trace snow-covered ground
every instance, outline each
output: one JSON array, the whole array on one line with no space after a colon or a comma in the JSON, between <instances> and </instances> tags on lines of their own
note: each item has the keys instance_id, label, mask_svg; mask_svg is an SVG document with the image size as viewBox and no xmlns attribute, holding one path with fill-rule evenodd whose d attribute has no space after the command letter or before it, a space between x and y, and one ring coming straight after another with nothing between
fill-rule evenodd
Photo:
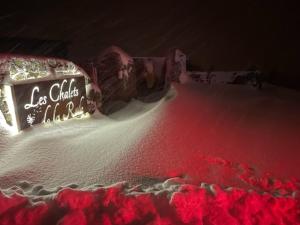
<instances>
[{"instance_id":1,"label":"snow-covered ground","mask_svg":"<svg viewBox=\"0 0 300 225\"><path fill-rule=\"evenodd\" d=\"M133 101L124 109L108 117L98 114L82 120L73 120L45 126L37 126L13 136L1 131L0 152L0 188L6 188L21 180L25 180L31 183L52 187L76 183L82 187L93 184L98 183L107 185L118 181L126 180L132 183L141 182L150 182L174 176L183 175L193 182L203 181L217 184L244 187L244 183L240 181L240 176L246 168L252 171L252 175L261 176L268 172L280 179L300 178L300 144L299 140L300 126L300 93L272 86L266 86L261 92L246 86L222 85L209 86L188 82L182 85L175 84L166 97L158 102L149 104Z\"/></svg>"},{"instance_id":2,"label":"snow-covered ground","mask_svg":"<svg viewBox=\"0 0 300 225\"><path fill-rule=\"evenodd\" d=\"M144 103L134 100L124 109L107 117L99 113L84 119L67 121L48 125L39 125L13 136L1 129L0 151L0 224L73 224L156 224L300 224L299 216L300 182L300 144L299 140L300 126L300 93L268 85L261 92L247 86L229 85L206 85L195 83L188 79L183 79L185 84L175 84L164 98L154 103ZM129 182L108 187L100 187L125 180ZM67 186L82 190L63 189ZM165 181L169 177L179 177Z\"/></svg>"},{"instance_id":3,"label":"snow-covered ground","mask_svg":"<svg viewBox=\"0 0 300 225\"><path fill-rule=\"evenodd\" d=\"M106 117L98 113L95 115L80 120L76 119L71 120L48 125L35 126L14 136L6 135L2 130L1 140L0 163L0 178L1 188L10 186L21 180L25 180L35 184L39 184L51 187L73 183L79 184L83 186L99 182L107 184L122 178L111 173L113 168L121 161L126 159L127 154L133 150L137 142L143 138L148 130L155 122L161 102L153 104L144 104L140 102L133 101L128 107L121 112L115 113L110 117Z\"/></svg>"}]
</instances>

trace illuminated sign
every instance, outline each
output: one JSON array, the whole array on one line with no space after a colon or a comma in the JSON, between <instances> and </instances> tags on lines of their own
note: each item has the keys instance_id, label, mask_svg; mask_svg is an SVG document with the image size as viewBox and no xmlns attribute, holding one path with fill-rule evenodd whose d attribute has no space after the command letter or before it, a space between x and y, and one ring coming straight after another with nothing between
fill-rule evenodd
<instances>
[{"instance_id":1,"label":"illuminated sign","mask_svg":"<svg viewBox=\"0 0 300 225\"><path fill-rule=\"evenodd\" d=\"M33 83L19 84L12 86L14 94L16 113L19 126L19 130L27 128L35 124L49 122L49 121L64 120L80 115L87 112L87 107L85 83L85 77L72 77L63 79L42 81Z\"/></svg>"}]
</instances>

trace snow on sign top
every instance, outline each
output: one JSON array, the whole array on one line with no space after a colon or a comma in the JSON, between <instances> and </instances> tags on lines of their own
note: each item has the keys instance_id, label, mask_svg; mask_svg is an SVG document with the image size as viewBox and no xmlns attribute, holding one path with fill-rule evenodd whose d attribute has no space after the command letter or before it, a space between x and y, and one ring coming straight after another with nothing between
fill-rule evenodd
<instances>
[{"instance_id":1,"label":"snow on sign top","mask_svg":"<svg viewBox=\"0 0 300 225\"><path fill-rule=\"evenodd\" d=\"M10 84L21 83L25 81L34 79L45 80L52 79L53 77L58 78L62 76L75 75L83 75L87 77L86 73L80 68L70 61L60 59L52 58L47 58L31 56L9 55L0 55L0 82L4 84Z\"/></svg>"}]
</instances>

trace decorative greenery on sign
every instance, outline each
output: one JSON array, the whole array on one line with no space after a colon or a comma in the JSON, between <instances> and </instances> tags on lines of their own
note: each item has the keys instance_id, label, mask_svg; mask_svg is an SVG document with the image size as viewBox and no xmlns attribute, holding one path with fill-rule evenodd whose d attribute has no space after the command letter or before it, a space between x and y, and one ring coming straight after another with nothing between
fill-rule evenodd
<instances>
[{"instance_id":1,"label":"decorative greenery on sign","mask_svg":"<svg viewBox=\"0 0 300 225\"><path fill-rule=\"evenodd\" d=\"M2 59L0 59L0 81L1 83L4 79L5 75L7 75L7 70L8 72L6 61Z\"/></svg>"},{"instance_id":2,"label":"decorative greenery on sign","mask_svg":"<svg viewBox=\"0 0 300 225\"><path fill-rule=\"evenodd\" d=\"M12 58L8 63L9 67L9 71L10 77L14 80L19 80L34 79L48 76L50 74L47 63L45 61L33 59L34 58L27 60L29 59L17 58Z\"/></svg>"},{"instance_id":3,"label":"decorative greenery on sign","mask_svg":"<svg viewBox=\"0 0 300 225\"><path fill-rule=\"evenodd\" d=\"M56 75L72 75L81 74L81 73L74 63L65 61L64 60L50 59L46 60L33 58L28 58L30 59L24 58L16 57L8 60L2 63L2 65L0 61L0 70L7 71L10 76L12 80L21 80L34 79L46 77L51 74Z\"/></svg>"},{"instance_id":4,"label":"decorative greenery on sign","mask_svg":"<svg viewBox=\"0 0 300 225\"><path fill-rule=\"evenodd\" d=\"M3 87L0 87L0 110L2 113L5 119L7 124L12 125L12 117L9 111L7 103L5 93L4 95Z\"/></svg>"}]
</instances>

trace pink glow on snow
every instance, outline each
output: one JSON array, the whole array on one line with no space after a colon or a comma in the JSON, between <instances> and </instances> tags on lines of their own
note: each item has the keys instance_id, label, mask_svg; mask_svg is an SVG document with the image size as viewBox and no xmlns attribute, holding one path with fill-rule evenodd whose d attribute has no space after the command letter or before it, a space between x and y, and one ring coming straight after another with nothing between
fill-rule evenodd
<instances>
[{"instance_id":1,"label":"pink glow on snow","mask_svg":"<svg viewBox=\"0 0 300 225\"><path fill-rule=\"evenodd\" d=\"M254 191L248 192L242 189L222 190L218 185L212 185L208 188L197 187L193 185L184 184L173 188L177 191L172 192L167 189L158 194L144 192L140 190L131 191L127 189L126 185L118 185L105 188L101 188L91 191L84 191L69 189L64 189L45 202L41 202L34 204L30 203L27 197L16 194L9 197L0 193L0 225L46 225L50 224L71 225L85 225L89 224L98 225L107 225L146 224L150 225L203 224L217 225L226 224L243 224L247 225L254 224L260 225L271 224L300 224L300 210L299 197L294 198L290 197L275 197L269 194L260 194Z\"/></svg>"},{"instance_id":2,"label":"pink glow on snow","mask_svg":"<svg viewBox=\"0 0 300 225\"><path fill-rule=\"evenodd\" d=\"M300 99L298 94L292 91L282 90L272 87L261 92L236 86L228 87L221 86L213 87L194 84L176 85L177 96L163 104L159 120L136 147L136 150L129 153L126 162L120 164L116 170L117 174L121 169L127 171L139 178L145 176L156 178L163 178L181 175L187 175L194 182L203 182L221 184L227 186L235 186L243 188L253 188L253 184L258 182L251 179L242 179L245 172L250 173L249 177L256 177L256 179L263 179L263 177L275 177L283 181L300 177L299 167L300 163L300 143L297 138L300 131L300 105L294 103ZM139 160L134 159L138 153Z\"/></svg>"}]
</instances>

